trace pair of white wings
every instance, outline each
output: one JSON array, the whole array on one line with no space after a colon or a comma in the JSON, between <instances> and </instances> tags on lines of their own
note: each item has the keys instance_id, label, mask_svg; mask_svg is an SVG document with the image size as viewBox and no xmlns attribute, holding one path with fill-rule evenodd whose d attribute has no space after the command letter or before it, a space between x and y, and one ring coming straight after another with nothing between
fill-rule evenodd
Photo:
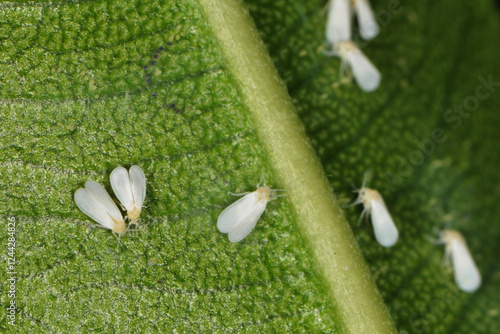
<instances>
[{"instance_id":1,"label":"pair of white wings","mask_svg":"<svg viewBox=\"0 0 500 334\"><path fill-rule=\"evenodd\" d=\"M326 29L326 33L327 39L331 44L335 44L339 42L351 40L351 0L330 0L334 2L329 5ZM358 19L361 37L366 40L373 39L378 34L379 29L368 0L355 0L355 8Z\"/></svg>"},{"instance_id":2,"label":"pair of white wings","mask_svg":"<svg viewBox=\"0 0 500 334\"><path fill-rule=\"evenodd\" d=\"M469 251L467 246L462 240L455 239L446 245L446 252L450 254L451 256L453 266L455 281L460 289L466 292L473 292L478 289L481 284L481 276Z\"/></svg>"},{"instance_id":3,"label":"pair of white wings","mask_svg":"<svg viewBox=\"0 0 500 334\"><path fill-rule=\"evenodd\" d=\"M260 198L258 191L255 191L246 195L228 207L220 214L217 222L217 226L220 232L228 234L229 241L233 242L238 242L244 239L251 231L266 208L268 201Z\"/></svg>"},{"instance_id":4,"label":"pair of white wings","mask_svg":"<svg viewBox=\"0 0 500 334\"><path fill-rule=\"evenodd\" d=\"M353 74L354 78L362 90L369 92L374 91L380 85L381 75L377 69L358 47L353 42L348 41L344 42L340 42L335 45L333 54L340 56L343 62L346 62L349 66Z\"/></svg>"},{"instance_id":5,"label":"pair of white wings","mask_svg":"<svg viewBox=\"0 0 500 334\"><path fill-rule=\"evenodd\" d=\"M133 210L135 208L142 208L146 193L145 176L142 170L137 166L132 166L129 171L122 167L118 167L114 169L110 176L110 182L114 192L122 205L129 211Z\"/></svg>"},{"instance_id":6,"label":"pair of white wings","mask_svg":"<svg viewBox=\"0 0 500 334\"><path fill-rule=\"evenodd\" d=\"M95 181L90 180L85 183L85 188L81 188L77 190L74 196L75 201L80 210L104 227L113 230L121 230L124 225L124 220L120 211L105 189ZM136 166L132 166L129 173L124 167L117 167L111 174L110 179L112 187L117 197L127 211L135 206L142 208L145 196L145 176L142 170Z\"/></svg>"},{"instance_id":7,"label":"pair of white wings","mask_svg":"<svg viewBox=\"0 0 500 334\"><path fill-rule=\"evenodd\" d=\"M104 227L113 230L120 230L124 225L124 221L121 213L117 206L103 187L95 181L90 180L85 183L85 188L81 188L77 190L74 196L75 201L80 210Z\"/></svg>"},{"instance_id":8,"label":"pair of white wings","mask_svg":"<svg viewBox=\"0 0 500 334\"><path fill-rule=\"evenodd\" d=\"M372 200L370 207L370 211L372 223L374 230L375 236L379 244L385 247L391 247L398 241L399 233L382 199L378 200Z\"/></svg>"}]
</instances>

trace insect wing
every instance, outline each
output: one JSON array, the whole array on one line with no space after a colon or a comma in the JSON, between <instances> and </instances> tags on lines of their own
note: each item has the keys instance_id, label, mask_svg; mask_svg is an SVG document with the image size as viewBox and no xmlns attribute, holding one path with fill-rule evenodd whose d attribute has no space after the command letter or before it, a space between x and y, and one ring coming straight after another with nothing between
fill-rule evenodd
<instances>
[{"instance_id":1,"label":"insect wing","mask_svg":"<svg viewBox=\"0 0 500 334\"><path fill-rule=\"evenodd\" d=\"M458 240L452 240L450 246L454 272L455 280L460 289L467 292L473 292L478 289L481 284L481 276L468 249L466 244Z\"/></svg>"},{"instance_id":2,"label":"insect wing","mask_svg":"<svg viewBox=\"0 0 500 334\"><path fill-rule=\"evenodd\" d=\"M228 234L229 241L235 243L233 242L238 242L244 239L252 230L261 216L265 209L268 201L262 200L258 200L255 204L251 209Z\"/></svg>"},{"instance_id":3,"label":"insect wing","mask_svg":"<svg viewBox=\"0 0 500 334\"><path fill-rule=\"evenodd\" d=\"M381 80L381 76L379 71L375 67L363 53L358 49L348 52L347 60L350 65L355 79L358 84L364 91L369 92L373 91L378 88Z\"/></svg>"},{"instance_id":4,"label":"insect wing","mask_svg":"<svg viewBox=\"0 0 500 334\"><path fill-rule=\"evenodd\" d=\"M380 245L387 247L391 247L397 242L399 235L398 231L383 201L381 200L374 200L371 204L371 217L374 230L375 236Z\"/></svg>"},{"instance_id":5,"label":"insect wing","mask_svg":"<svg viewBox=\"0 0 500 334\"><path fill-rule=\"evenodd\" d=\"M229 206L219 215L217 223L217 227L221 233L228 233L244 219L258 202L258 195L256 191L248 194L238 200Z\"/></svg>"},{"instance_id":6,"label":"insect wing","mask_svg":"<svg viewBox=\"0 0 500 334\"><path fill-rule=\"evenodd\" d=\"M338 42L350 40L351 38L351 15L350 0L333 0L328 11L326 31L327 40L331 43L334 44Z\"/></svg>"},{"instance_id":7,"label":"insect wing","mask_svg":"<svg viewBox=\"0 0 500 334\"><path fill-rule=\"evenodd\" d=\"M104 208L104 207L98 204L94 198L86 189L81 188L76 191L74 196L75 202L80 210L95 221L105 227L112 230L114 226L114 222L112 218Z\"/></svg>"},{"instance_id":8,"label":"insect wing","mask_svg":"<svg viewBox=\"0 0 500 334\"><path fill-rule=\"evenodd\" d=\"M86 182L85 187L90 196L92 196L97 203L99 205L117 222L123 221L122 215L117 206L113 201L105 189L98 183L94 181L90 180Z\"/></svg>"},{"instance_id":9,"label":"insect wing","mask_svg":"<svg viewBox=\"0 0 500 334\"><path fill-rule=\"evenodd\" d=\"M130 180L128 171L122 167L116 167L112 172L110 176L110 182L114 192L116 196L122 205L128 210L133 208L134 204L134 199Z\"/></svg>"},{"instance_id":10,"label":"insect wing","mask_svg":"<svg viewBox=\"0 0 500 334\"><path fill-rule=\"evenodd\" d=\"M131 184L132 192L134 198L135 204L138 208L142 208L146 194L146 180L145 175L141 168L137 166L132 166L129 171L129 175Z\"/></svg>"},{"instance_id":11,"label":"insect wing","mask_svg":"<svg viewBox=\"0 0 500 334\"><path fill-rule=\"evenodd\" d=\"M360 34L363 39L368 40L372 39L378 34L379 30L378 25L374 17L373 12L368 1L369 0L357 0L355 6L357 16L360 29Z\"/></svg>"}]
</instances>

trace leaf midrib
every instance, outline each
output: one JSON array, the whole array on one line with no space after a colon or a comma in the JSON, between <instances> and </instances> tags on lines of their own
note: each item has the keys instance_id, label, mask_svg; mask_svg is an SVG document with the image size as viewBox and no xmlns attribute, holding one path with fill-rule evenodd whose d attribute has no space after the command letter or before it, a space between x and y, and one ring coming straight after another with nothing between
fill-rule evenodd
<instances>
[{"instance_id":1,"label":"leaf midrib","mask_svg":"<svg viewBox=\"0 0 500 334\"><path fill-rule=\"evenodd\" d=\"M311 250L319 274L322 278L331 304L335 305L346 332L360 333L364 332L379 333L396 332L394 324L380 295L350 228L334 196L318 159L311 147L286 91L252 22L242 2L231 0L198 0L207 21L218 42L225 63L240 88L240 93L256 128L256 132L276 170L280 185L285 187L288 199L294 209L301 230Z\"/></svg>"}]
</instances>

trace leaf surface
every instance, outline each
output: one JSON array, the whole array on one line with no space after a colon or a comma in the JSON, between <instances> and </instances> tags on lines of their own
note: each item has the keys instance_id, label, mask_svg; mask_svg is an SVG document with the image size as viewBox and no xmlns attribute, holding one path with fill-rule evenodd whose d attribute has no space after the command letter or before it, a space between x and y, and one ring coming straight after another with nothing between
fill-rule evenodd
<instances>
[{"instance_id":1,"label":"leaf surface","mask_svg":"<svg viewBox=\"0 0 500 334\"><path fill-rule=\"evenodd\" d=\"M285 81L296 108L337 196L344 202L353 201L351 183L359 187L367 170L372 171L368 186L380 191L400 232L400 239L394 247L386 249L376 244L370 224L356 225L362 209L346 209L346 215L399 331L405 333L495 333L500 325L500 269L497 258L500 247L498 153L500 138L498 132L500 101L500 65L498 61L500 30L497 11L490 2L370 1L381 27L381 33L374 40L360 44L362 50L383 74L380 88L374 93L364 93L352 82L339 80L340 60L323 56L325 18L322 14L324 1L295 1L291 3L263 0L250 0L246 2L280 75ZM459 230L464 236L483 277L482 287L474 294L463 293L456 288L451 270L441 265L444 249L428 241L437 237L433 230L446 227ZM363 41L354 33L357 43Z\"/></svg>"},{"instance_id":2,"label":"leaf surface","mask_svg":"<svg viewBox=\"0 0 500 334\"><path fill-rule=\"evenodd\" d=\"M404 3L375 40L363 49L384 74L381 88L374 94L363 93L353 84L340 84L337 80L339 61L322 56L324 20L321 1L247 1L257 31L240 1L227 0L159 1L141 2L3 2L0 14L0 148L0 212L3 228L0 238L3 246L8 244L8 219L16 221L16 331L21 332L217 332L282 333L389 332L395 331L382 297L399 329L408 332L493 332L500 322L498 299L500 270L495 260L500 232L497 203L499 191L495 152L500 141L495 127L500 102L497 87L456 127L442 118L445 111L475 95L479 76L500 82L500 73L497 61L498 22L489 4ZM141 218L144 227L123 237L121 248L108 230L97 228L75 205L72 194L90 178L102 184L112 194L108 175L117 166L140 165L147 177L147 195ZM229 194L254 190L264 171L269 186L286 190L286 196L272 200L254 230L242 243L232 244L215 228L218 214L238 198ZM399 244L388 250L377 246L370 226L355 226L360 210L348 209L345 217L340 205L351 198L350 183L360 184L365 169L371 169L374 176L368 185L381 191L401 234ZM451 274L440 265L443 250L427 241L432 229L448 223L463 232L484 279L483 287L472 296L455 290ZM436 128L443 128L447 137L406 176L399 168ZM2 310L9 306L9 272L0 273ZM0 313L0 329L12 330L6 313ZM373 2L374 10L388 9L388 4ZM395 175L398 182L387 183L387 175ZM5 246L3 263L10 257Z\"/></svg>"}]
</instances>

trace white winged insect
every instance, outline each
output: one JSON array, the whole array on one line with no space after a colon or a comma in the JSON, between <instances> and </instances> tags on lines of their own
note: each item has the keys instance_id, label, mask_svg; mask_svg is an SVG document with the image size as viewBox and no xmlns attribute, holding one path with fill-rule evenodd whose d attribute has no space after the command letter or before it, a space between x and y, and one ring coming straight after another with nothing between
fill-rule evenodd
<instances>
[{"instance_id":1,"label":"white winged insect","mask_svg":"<svg viewBox=\"0 0 500 334\"><path fill-rule=\"evenodd\" d=\"M342 41L346 41L351 40L351 19L352 13L351 4L351 0L330 0L327 6L327 11L326 36L328 43L335 44Z\"/></svg>"},{"instance_id":2,"label":"white winged insect","mask_svg":"<svg viewBox=\"0 0 500 334\"><path fill-rule=\"evenodd\" d=\"M456 283L461 290L471 293L477 290L481 284L481 276L470 253L462 234L454 230L445 230L440 233L440 237L438 243L445 245L445 256L444 260L447 261L451 260L454 272L454 276Z\"/></svg>"},{"instance_id":3,"label":"white winged insect","mask_svg":"<svg viewBox=\"0 0 500 334\"><path fill-rule=\"evenodd\" d=\"M376 190L365 187L365 183L364 181L362 187L355 191L359 194L357 199L350 206L352 206L363 203L364 208L360 219L366 215L370 215L376 239L381 246L386 247L391 247L398 241L399 233L391 217L380 193Z\"/></svg>"},{"instance_id":4,"label":"white winged insect","mask_svg":"<svg viewBox=\"0 0 500 334\"><path fill-rule=\"evenodd\" d=\"M141 213L146 193L146 178L141 168L137 166L132 166L129 171L120 166L113 170L110 176L110 182L114 192L121 204L127 211L127 217L131 225L132 224L137 224Z\"/></svg>"},{"instance_id":5,"label":"white winged insect","mask_svg":"<svg viewBox=\"0 0 500 334\"><path fill-rule=\"evenodd\" d=\"M339 56L342 61L340 74L341 72L341 78L348 65L356 81L362 90L369 92L373 91L378 88L381 80L381 74L376 68L355 44L350 41L335 43L333 51L325 52L325 54L330 55Z\"/></svg>"},{"instance_id":6,"label":"white winged insect","mask_svg":"<svg viewBox=\"0 0 500 334\"><path fill-rule=\"evenodd\" d=\"M379 28L374 16L373 11L368 0L354 0L354 5L360 30L360 34L363 39L368 40L372 39L377 36L378 32L379 32Z\"/></svg>"},{"instance_id":7,"label":"white winged insect","mask_svg":"<svg viewBox=\"0 0 500 334\"><path fill-rule=\"evenodd\" d=\"M85 183L85 188L81 188L76 191L74 197L76 203L80 210L105 228L109 229L113 232L121 236L126 232L126 228L124 220L120 211L105 189L97 182L90 180Z\"/></svg>"},{"instance_id":8,"label":"white winged insect","mask_svg":"<svg viewBox=\"0 0 500 334\"><path fill-rule=\"evenodd\" d=\"M280 190L273 190L264 183L264 184L261 188L258 184L256 190L252 192L241 194L245 195L225 209L219 216L217 222L217 227L221 233L228 233L228 237L229 241L234 243L243 240L252 230L263 213L269 201L272 197L272 193ZM283 196L281 195L275 195L274 197Z\"/></svg>"}]
</instances>

